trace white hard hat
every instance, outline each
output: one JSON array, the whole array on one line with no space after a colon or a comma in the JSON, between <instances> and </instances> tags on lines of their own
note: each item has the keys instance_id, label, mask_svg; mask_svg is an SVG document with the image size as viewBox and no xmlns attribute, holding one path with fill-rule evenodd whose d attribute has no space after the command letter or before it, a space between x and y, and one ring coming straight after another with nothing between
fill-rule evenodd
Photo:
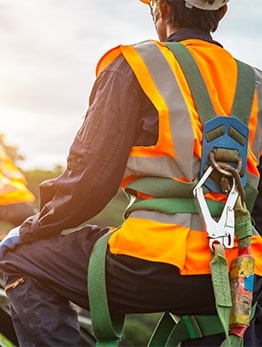
<instances>
[{"instance_id":1,"label":"white hard hat","mask_svg":"<svg viewBox=\"0 0 262 347\"><path fill-rule=\"evenodd\" d=\"M206 10L216 10L224 6L229 0L185 0L185 3L186 7L190 8L195 7L199 9Z\"/></svg>"},{"instance_id":2,"label":"white hard hat","mask_svg":"<svg viewBox=\"0 0 262 347\"><path fill-rule=\"evenodd\" d=\"M195 7L199 9L206 10L216 10L224 6L229 0L185 0L185 3L186 7L190 8ZM149 0L139 0L144 3L149 4ZM169 0L171 1L173 0Z\"/></svg>"}]
</instances>

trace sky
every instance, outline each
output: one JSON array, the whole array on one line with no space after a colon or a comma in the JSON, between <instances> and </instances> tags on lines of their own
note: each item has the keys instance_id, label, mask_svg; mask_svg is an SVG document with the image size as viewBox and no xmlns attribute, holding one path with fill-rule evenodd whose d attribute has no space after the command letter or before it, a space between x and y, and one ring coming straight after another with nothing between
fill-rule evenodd
<instances>
[{"instance_id":1,"label":"sky","mask_svg":"<svg viewBox=\"0 0 262 347\"><path fill-rule=\"evenodd\" d=\"M0 133L4 134L6 144L17 147L26 159L19 165L24 169L46 168L51 170L56 165L66 166L66 158L73 139L82 122L88 106L88 98L95 79L95 67L100 57L109 49L119 44L130 44L149 39L157 39L148 8L137 0L31 0L0 0ZM214 37L237 58L262 69L262 9L261 0L230 0L227 15L222 21Z\"/></svg>"}]
</instances>

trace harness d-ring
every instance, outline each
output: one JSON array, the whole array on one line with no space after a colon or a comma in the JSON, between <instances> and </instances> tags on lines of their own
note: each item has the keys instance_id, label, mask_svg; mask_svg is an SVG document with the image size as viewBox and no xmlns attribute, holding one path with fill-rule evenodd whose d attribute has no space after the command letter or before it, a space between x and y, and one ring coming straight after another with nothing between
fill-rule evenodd
<instances>
[{"instance_id":1,"label":"harness d-ring","mask_svg":"<svg viewBox=\"0 0 262 347\"><path fill-rule=\"evenodd\" d=\"M211 165L217 172L221 173L221 175L228 177L234 177L242 203L245 201L245 192L241 181L240 172L242 168L242 159L238 154L238 159L237 166L236 168L231 165L230 165L225 162L217 162L215 158L215 153L212 149L209 156Z\"/></svg>"}]
</instances>

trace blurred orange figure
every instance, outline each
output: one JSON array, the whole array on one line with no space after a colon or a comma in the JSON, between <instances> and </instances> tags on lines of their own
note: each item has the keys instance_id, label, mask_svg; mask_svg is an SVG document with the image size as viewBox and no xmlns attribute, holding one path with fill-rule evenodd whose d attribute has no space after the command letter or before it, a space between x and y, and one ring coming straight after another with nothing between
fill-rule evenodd
<instances>
[{"instance_id":1,"label":"blurred orange figure","mask_svg":"<svg viewBox=\"0 0 262 347\"><path fill-rule=\"evenodd\" d=\"M34 214L34 205L35 197L31 191L27 187L27 183L25 178L21 171L16 167L14 163L11 159L6 153L4 147L0 145L0 221L6 222L12 224L16 226L20 224L28 217Z\"/></svg>"}]
</instances>

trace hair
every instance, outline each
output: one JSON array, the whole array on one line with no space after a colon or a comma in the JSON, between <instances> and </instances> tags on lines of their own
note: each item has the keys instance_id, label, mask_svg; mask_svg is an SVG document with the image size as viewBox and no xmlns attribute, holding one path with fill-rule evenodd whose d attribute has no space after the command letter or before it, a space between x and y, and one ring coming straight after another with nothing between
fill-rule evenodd
<instances>
[{"instance_id":1,"label":"hair","mask_svg":"<svg viewBox=\"0 0 262 347\"><path fill-rule=\"evenodd\" d=\"M168 22L169 24L173 24L176 28L187 27L193 28L197 28L207 32L212 32L216 31L219 23L220 17L220 9L216 10L201 10L195 7L191 8L187 8L185 5L185 0L165 0L170 4L172 9L170 18Z\"/></svg>"}]
</instances>

